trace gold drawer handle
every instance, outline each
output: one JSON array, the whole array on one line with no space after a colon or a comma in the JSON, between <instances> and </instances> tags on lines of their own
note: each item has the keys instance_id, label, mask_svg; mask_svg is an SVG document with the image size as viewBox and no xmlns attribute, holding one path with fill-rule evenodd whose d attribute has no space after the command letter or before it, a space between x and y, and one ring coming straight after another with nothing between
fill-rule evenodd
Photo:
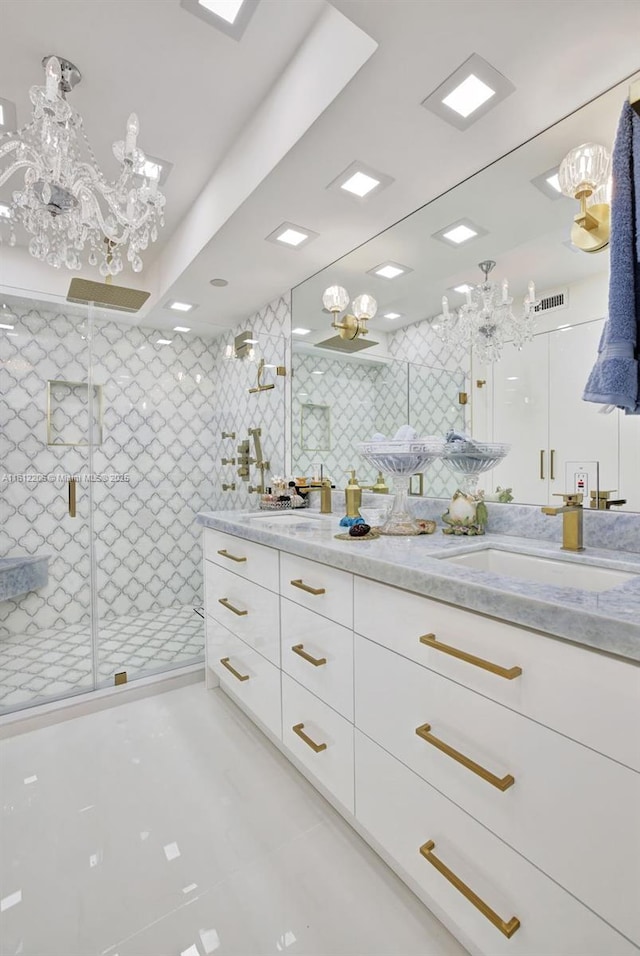
<instances>
[{"instance_id":1,"label":"gold drawer handle","mask_svg":"<svg viewBox=\"0 0 640 956\"><path fill-rule=\"evenodd\" d=\"M290 584L295 587L313 595L321 595L326 593L325 588L314 588L310 586L305 584L301 579L290 580Z\"/></svg>"},{"instance_id":2,"label":"gold drawer handle","mask_svg":"<svg viewBox=\"0 0 640 956\"><path fill-rule=\"evenodd\" d=\"M300 644L292 646L291 650L296 654L316 667L327 664L327 658L315 658L303 649L303 644Z\"/></svg>"},{"instance_id":3,"label":"gold drawer handle","mask_svg":"<svg viewBox=\"0 0 640 956\"><path fill-rule=\"evenodd\" d=\"M433 853L435 842L431 840L420 847L420 854L433 866L507 938L511 938L521 925L519 919L514 916L506 922L493 910L468 886L439 859Z\"/></svg>"},{"instance_id":4,"label":"gold drawer handle","mask_svg":"<svg viewBox=\"0 0 640 956\"><path fill-rule=\"evenodd\" d=\"M494 774L431 734L431 725L427 723L417 728L415 732L422 739L464 766L501 791L505 791L515 783L515 779L512 775L508 774L501 778Z\"/></svg>"},{"instance_id":5,"label":"gold drawer handle","mask_svg":"<svg viewBox=\"0 0 640 956\"><path fill-rule=\"evenodd\" d=\"M241 610L236 608L229 602L227 598L218 599L218 603L219 603L232 612L238 616L246 616L249 612L246 610Z\"/></svg>"},{"instance_id":6,"label":"gold drawer handle","mask_svg":"<svg viewBox=\"0 0 640 956\"><path fill-rule=\"evenodd\" d=\"M220 663L236 677L240 681L246 681L250 679L250 675L241 675L230 663L230 657L220 659Z\"/></svg>"},{"instance_id":7,"label":"gold drawer handle","mask_svg":"<svg viewBox=\"0 0 640 956\"><path fill-rule=\"evenodd\" d=\"M508 680L511 680L522 675L522 668L517 666L506 668L470 654L456 648L437 641L435 634L431 633L421 636L419 639L421 643L432 648L479 667Z\"/></svg>"},{"instance_id":8,"label":"gold drawer handle","mask_svg":"<svg viewBox=\"0 0 640 956\"><path fill-rule=\"evenodd\" d=\"M226 558L238 563L246 562L248 558L244 557L239 557L229 553L226 549L222 549L217 551L218 554Z\"/></svg>"},{"instance_id":9,"label":"gold drawer handle","mask_svg":"<svg viewBox=\"0 0 640 956\"><path fill-rule=\"evenodd\" d=\"M327 749L327 744L325 743L318 744L311 739L308 735L303 732L304 723L299 723L292 727L293 732L298 736L316 753L321 752Z\"/></svg>"}]
</instances>

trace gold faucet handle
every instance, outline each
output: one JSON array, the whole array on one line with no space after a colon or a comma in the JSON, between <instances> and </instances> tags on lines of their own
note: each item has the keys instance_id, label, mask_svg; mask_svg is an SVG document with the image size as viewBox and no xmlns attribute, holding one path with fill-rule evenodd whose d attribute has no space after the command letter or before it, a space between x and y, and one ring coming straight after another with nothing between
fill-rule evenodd
<instances>
[{"instance_id":1,"label":"gold faucet handle","mask_svg":"<svg viewBox=\"0 0 640 956\"><path fill-rule=\"evenodd\" d=\"M565 505L570 506L577 507L582 505L583 500L584 496L583 493L554 493L554 496L562 497Z\"/></svg>"}]
</instances>

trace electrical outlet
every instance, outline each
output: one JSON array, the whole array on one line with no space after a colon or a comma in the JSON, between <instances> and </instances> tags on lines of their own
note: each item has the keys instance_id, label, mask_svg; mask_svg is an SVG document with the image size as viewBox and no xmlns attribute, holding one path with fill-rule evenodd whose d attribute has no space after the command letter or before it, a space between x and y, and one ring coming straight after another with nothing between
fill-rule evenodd
<instances>
[{"instance_id":1,"label":"electrical outlet","mask_svg":"<svg viewBox=\"0 0 640 956\"><path fill-rule=\"evenodd\" d=\"M565 491L568 493L581 493L584 497L584 502L589 499L591 492L595 492L597 497L599 490L599 461L567 461L565 464Z\"/></svg>"}]
</instances>

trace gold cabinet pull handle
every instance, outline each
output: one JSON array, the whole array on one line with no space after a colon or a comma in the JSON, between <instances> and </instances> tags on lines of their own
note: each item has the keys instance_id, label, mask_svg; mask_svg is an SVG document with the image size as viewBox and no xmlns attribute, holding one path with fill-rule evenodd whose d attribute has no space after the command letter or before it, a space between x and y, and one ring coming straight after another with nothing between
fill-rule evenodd
<instances>
[{"instance_id":1,"label":"gold cabinet pull handle","mask_svg":"<svg viewBox=\"0 0 640 956\"><path fill-rule=\"evenodd\" d=\"M431 725L427 723L417 728L415 732L419 737L479 776L484 780L503 792L509 788L515 783L515 779L512 775L508 774L501 778L492 773L430 733Z\"/></svg>"},{"instance_id":2,"label":"gold cabinet pull handle","mask_svg":"<svg viewBox=\"0 0 640 956\"><path fill-rule=\"evenodd\" d=\"M226 558L235 562L241 563L247 561L247 557L242 557L236 556L230 553L226 549L222 549L217 551L218 554Z\"/></svg>"},{"instance_id":3,"label":"gold cabinet pull handle","mask_svg":"<svg viewBox=\"0 0 640 956\"><path fill-rule=\"evenodd\" d=\"M304 723L299 723L292 727L293 732L298 736L316 753L322 752L328 748L326 743L317 744L303 731Z\"/></svg>"},{"instance_id":4,"label":"gold cabinet pull handle","mask_svg":"<svg viewBox=\"0 0 640 956\"><path fill-rule=\"evenodd\" d=\"M511 938L521 925L519 919L514 916L507 921L503 919L433 853L435 846L434 840L430 840L420 847L420 854L440 873L470 902L507 938Z\"/></svg>"},{"instance_id":5,"label":"gold cabinet pull handle","mask_svg":"<svg viewBox=\"0 0 640 956\"><path fill-rule=\"evenodd\" d=\"M327 664L327 659L323 657L321 658L315 658L303 649L303 644L298 644L291 647L291 650L296 654L316 667Z\"/></svg>"},{"instance_id":6,"label":"gold cabinet pull handle","mask_svg":"<svg viewBox=\"0 0 640 956\"><path fill-rule=\"evenodd\" d=\"M488 671L493 674L506 679L511 680L522 675L522 668L518 666L506 668L470 654L452 646L436 641L436 634L431 633L420 636L419 640L422 644Z\"/></svg>"},{"instance_id":7,"label":"gold cabinet pull handle","mask_svg":"<svg viewBox=\"0 0 640 956\"><path fill-rule=\"evenodd\" d=\"M70 478L68 481L68 513L70 517L75 518L77 514L76 507L76 503L77 483L75 478Z\"/></svg>"},{"instance_id":8,"label":"gold cabinet pull handle","mask_svg":"<svg viewBox=\"0 0 640 956\"><path fill-rule=\"evenodd\" d=\"M247 610L242 610L238 609L229 602L227 598L222 598L217 600L220 604L238 616L245 616L249 613Z\"/></svg>"},{"instance_id":9,"label":"gold cabinet pull handle","mask_svg":"<svg viewBox=\"0 0 640 956\"><path fill-rule=\"evenodd\" d=\"M326 593L326 588L314 588L310 586L305 584L301 579L290 580L290 584L295 587L313 595L321 595Z\"/></svg>"},{"instance_id":10,"label":"gold cabinet pull handle","mask_svg":"<svg viewBox=\"0 0 640 956\"><path fill-rule=\"evenodd\" d=\"M230 660L229 656L224 658L220 659L220 663L236 677L240 682L246 681L250 679L250 675L242 675L230 664Z\"/></svg>"},{"instance_id":11,"label":"gold cabinet pull handle","mask_svg":"<svg viewBox=\"0 0 640 956\"><path fill-rule=\"evenodd\" d=\"M555 481L555 449L550 449L550 479Z\"/></svg>"}]
</instances>

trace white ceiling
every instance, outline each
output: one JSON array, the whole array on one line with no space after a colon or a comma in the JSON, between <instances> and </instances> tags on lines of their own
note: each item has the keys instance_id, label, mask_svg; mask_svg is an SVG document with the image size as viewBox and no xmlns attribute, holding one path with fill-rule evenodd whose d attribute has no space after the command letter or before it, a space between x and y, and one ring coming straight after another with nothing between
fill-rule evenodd
<instances>
[{"instance_id":1,"label":"white ceiling","mask_svg":"<svg viewBox=\"0 0 640 956\"><path fill-rule=\"evenodd\" d=\"M28 86L40 82L40 58L53 51L73 60L84 73L83 83L72 94L103 168L108 169L111 140L119 138L130 109L140 114L142 148L175 164L166 186L168 212L162 247L148 252L141 279L152 291L151 308L139 321L167 328L176 322L162 305L171 297L199 303L188 324L203 331L229 326L563 116L638 68L639 3L609 0L604 17L600 0L556 0L551 18L539 0L510 3L473 0L335 0L333 6L379 44L372 56L352 35L353 55L336 54L339 35L318 27L331 6L322 0L262 0L239 44L184 11L177 0L28 0L3 0L2 35L8 38L0 66L0 96L16 101L20 123L28 118ZM263 143L281 147L276 166L265 166L212 227L205 241L193 242L191 222L208 218L208 207L199 198L232 153L242 156L242 132L263 118L268 94L286 77L299 80L310 38L317 41L310 80L326 93L287 139L281 128L304 103L290 103L263 131ZM516 91L463 133L424 109L420 102L474 51L514 82ZM362 203L325 187L355 159L395 178L393 185ZM70 277L50 270L31 275L26 250L5 250L0 265L0 283L47 292L59 290ZM264 240L283 220L314 230L320 237L297 251ZM229 280L228 288L212 289L208 280L218 275ZM334 88L329 88L330 77L339 69L346 71ZM122 284L139 285L139 277L125 275ZM350 60L355 75L350 79L344 63Z\"/></svg>"}]
</instances>

